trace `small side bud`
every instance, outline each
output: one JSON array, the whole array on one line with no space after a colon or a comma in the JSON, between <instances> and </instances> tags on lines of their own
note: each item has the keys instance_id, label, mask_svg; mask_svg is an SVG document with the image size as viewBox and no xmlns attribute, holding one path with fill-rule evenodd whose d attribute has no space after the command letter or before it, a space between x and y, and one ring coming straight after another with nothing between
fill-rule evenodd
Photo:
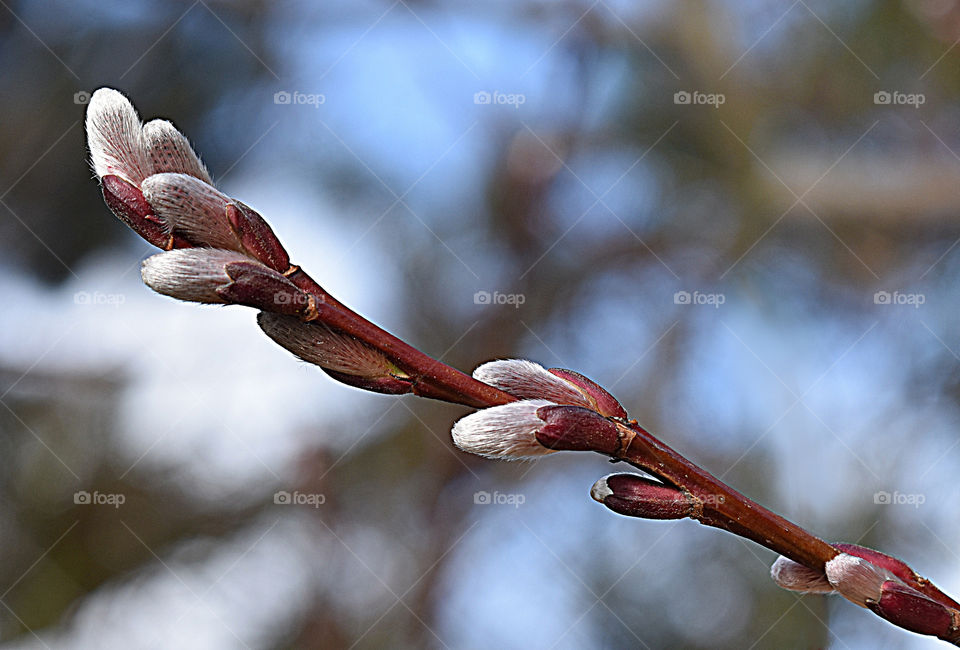
<instances>
[{"instance_id":1,"label":"small side bud","mask_svg":"<svg viewBox=\"0 0 960 650\"><path fill-rule=\"evenodd\" d=\"M142 184L143 194L157 216L163 222L170 233L181 235L195 245L234 251L242 250L241 242L226 218L225 211L231 199L200 179L183 173L161 173L150 176Z\"/></svg>"},{"instance_id":2,"label":"small side bud","mask_svg":"<svg viewBox=\"0 0 960 650\"><path fill-rule=\"evenodd\" d=\"M695 504L690 498L677 488L633 474L612 474L597 481L591 489L591 497L615 512L628 516L650 519L665 520L681 519L690 516L695 512Z\"/></svg>"},{"instance_id":3,"label":"small side bud","mask_svg":"<svg viewBox=\"0 0 960 650\"><path fill-rule=\"evenodd\" d=\"M145 148L152 167L152 173L174 172L187 174L195 177L209 184L213 184L209 173L189 143L186 137L167 120L155 119L145 124L142 128L142 136Z\"/></svg>"},{"instance_id":4,"label":"small side bud","mask_svg":"<svg viewBox=\"0 0 960 650\"><path fill-rule=\"evenodd\" d=\"M853 556L845 553L841 553L825 564L825 572L828 580L835 590L848 600L862 607L867 607L869 602L876 602L880 599L883 584L889 580L897 580L893 574L885 569L879 568L863 558Z\"/></svg>"},{"instance_id":5,"label":"small side bud","mask_svg":"<svg viewBox=\"0 0 960 650\"><path fill-rule=\"evenodd\" d=\"M928 598L919 592L897 581L887 581L882 585L880 598L877 602L868 604L869 609L881 617L902 628L916 633L934 636L956 644L960 638L960 611Z\"/></svg>"},{"instance_id":6,"label":"small side bud","mask_svg":"<svg viewBox=\"0 0 960 650\"><path fill-rule=\"evenodd\" d=\"M536 457L548 454L552 451L539 443L536 436L538 430L546 424L538 415L539 409L554 405L546 400L536 399L513 402L480 410L457 421L452 430L452 435L455 445L464 451L490 458L511 460Z\"/></svg>"},{"instance_id":7,"label":"small side bud","mask_svg":"<svg viewBox=\"0 0 960 650\"><path fill-rule=\"evenodd\" d=\"M548 404L536 413L543 423L536 433L537 440L544 447L555 450L580 451L594 451L612 456L621 448L621 440L618 428L614 423L589 408Z\"/></svg>"},{"instance_id":8,"label":"small side bud","mask_svg":"<svg viewBox=\"0 0 960 650\"><path fill-rule=\"evenodd\" d=\"M229 302L218 293L218 289L232 282L226 270L227 265L238 262L250 261L241 254L232 251L204 248L186 248L163 252L147 258L142 265L141 273L144 283L156 292L181 300L214 304Z\"/></svg>"},{"instance_id":9,"label":"small side bud","mask_svg":"<svg viewBox=\"0 0 960 650\"><path fill-rule=\"evenodd\" d=\"M91 161L97 176L116 175L138 186L148 176L152 173L152 168L141 133L141 123L134 108L127 98L117 91L109 88L101 88L94 92L90 99L86 114L87 140L91 155Z\"/></svg>"},{"instance_id":10,"label":"small side bud","mask_svg":"<svg viewBox=\"0 0 960 650\"><path fill-rule=\"evenodd\" d=\"M282 273L287 271L290 265L289 257L286 251L273 231L263 218L253 209L238 201L234 201L226 206L225 216L233 229L245 250L266 265Z\"/></svg>"},{"instance_id":11,"label":"small side bud","mask_svg":"<svg viewBox=\"0 0 960 650\"><path fill-rule=\"evenodd\" d=\"M781 555L771 567L771 577L777 585L786 590L804 593L832 593L834 589L823 572L816 571Z\"/></svg>"},{"instance_id":12,"label":"small side bud","mask_svg":"<svg viewBox=\"0 0 960 650\"><path fill-rule=\"evenodd\" d=\"M356 387L383 393L398 394L411 392L411 379L381 352L355 338L317 322L304 322L295 317L261 311L257 319L258 324L267 336L302 360L320 366L336 379Z\"/></svg>"},{"instance_id":13,"label":"small side bud","mask_svg":"<svg viewBox=\"0 0 960 650\"><path fill-rule=\"evenodd\" d=\"M225 271L232 282L217 289L217 294L228 302L257 308L281 314L296 315L305 317L316 315L313 299L306 293L281 274L253 260L244 259L225 265Z\"/></svg>"}]
</instances>

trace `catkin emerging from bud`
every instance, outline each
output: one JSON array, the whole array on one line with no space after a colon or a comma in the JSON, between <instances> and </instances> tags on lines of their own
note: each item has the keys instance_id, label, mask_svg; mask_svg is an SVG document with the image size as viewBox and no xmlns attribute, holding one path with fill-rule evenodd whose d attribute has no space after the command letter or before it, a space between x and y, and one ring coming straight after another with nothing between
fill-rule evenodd
<instances>
[{"instance_id":1,"label":"catkin emerging from bud","mask_svg":"<svg viewBox=\"0 0 960 650\"><path fill-rule=\"evenodd\" d=\"M170 233L180 234L196 245L235 251L243 250L240 240L226 218L226 208L231 199L204 181L184 173L163 173L150 176L142 183L142 191L155 213L163 222Z\"/></svg>"},{"instance_id":2,"label":"catkin emerging from bud","mask_svg":"<svg viewBox=\"0 0 960 650\"><path fill-rule=\"evenodd\" d=\"M876 566L863 558L841 553L825 564L825 571L827 578L836 591L850 601L862 607L867 607L869 603L874 603L880 600L883 583L889 580L900 582L890 571Z\"/></svg>"},{"instance_id":3,"label":"catkin emerging from bud","mask_svg":"<svg viewBox=\"0 0 960 650\"><path fill-rule=\"evenodd\" d=\"M239 262L251 263L247 257L234 251L204 248L188 248L168 251L151 256L142 263L141 273L144 283L156 292L181 300L205 303L227 303L216 290L233 282L225 270L228 264Z\"/></svg>"},{"instance_id":4,"label":"catkin emerging from bud","mask_svg":"<svg viewBox=\"0 0 960 650\"><path fill-rule=\"evenodd\" d=\"M547 424L538 415L538 410L543 407L556 405L551 402L540 399L519 401L480 410L459 420L452 429L452 436L456 445L464 451L494 459L521 459L545 455L553 451L540 444L536 438L536 433Z\"/></svg>"},{"instance_id":5,"label":"catkin emerging from bud","mask_svg":"<svg viewBox=\"0 0 960 650\"><path fill-rule=\"evenodd\" d=\"M521 399L544 399L555 403L582 406L588 408L593 408L592 404L580 389L570 382L555 375L535 362L519 359L489 361L477 367L472 374L475 379L496 387Z\"/></svg>"}]
</instances>

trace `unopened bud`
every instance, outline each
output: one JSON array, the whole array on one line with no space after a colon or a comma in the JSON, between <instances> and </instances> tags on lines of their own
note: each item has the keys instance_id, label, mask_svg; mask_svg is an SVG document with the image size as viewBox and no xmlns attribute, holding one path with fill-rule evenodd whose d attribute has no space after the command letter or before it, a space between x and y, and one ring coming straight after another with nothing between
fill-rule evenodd
<instances>
[{"instance_id":1,"label":"unopened bud","mask_svg":"<svg viewBox=\"0 0 960 650\"><path fill-rule=\"evenodd\" d=\"M234 201L226 206L225 216L241 243L244 249L266 265L282 273L287 271L290 265L289 257L286 251L273 231L259 213L239 201Z\"/></svg>"},{"instance_id":2,"label":"unopened bud","mask_svg":"<svg viewBox=\"0 0 960 650\"><path fill-rule=\"evenodd\" d=\"M150 160L142 137L140 121L132 104L118 91L108 88L101 88L94 92L90 99L86 114L86 129L92 164L98 177L110 174L116 175L138 186L152 171Z\"/></svg>"},{"instance_id":3,"label":"unopened bud","mask_svg":"<svg viewBox=\"0 0 960 650\"><path fill-rule=\"evenodd\" d=\"M669 520L686 518L695 512L695 504L688 496L678 489L647 478L632 474L612 474L597 481L591 489L591 497L615 512L628 516L650 519Z\"/></svg>"},{"instance_id":4,"label":"unopened bud","mask_svg":"<svg viewBox=\"0 0 960 650\"><path fill-rule=\"evenodd\" d=\"M217 288L217 294L228 302L248 306L281 314L296 315L305 318L316 316L315 304L313 298L281 274L256 261L245 258L241 261L232 262L226 265L225 270L231 280L230 284Z\"/></svg>"},{"instance_id":5,"label":"unopened bud","mask_svg":"<svg viewBox=\"0 0 960 650\"><path fill-rule=\"evenodd\" d=\"M621 448L621 438L617 425L589 408L551 404L540 409L536 415L545 422L537 431L536 437L540 444L552 450L585 451L593 451L613 456Z\"/></svg>"},{"instance_id":6,"label":"unopened bud","mask_svg":"<svg viewBox=\"0 0 960 650\"><path fill-rule=\"evenodd\" d=\"M152 173L174 172L188 174L212 185L212 181L208 172L191 146L184 135L168 121L160 119L155 119L145 124L142 128L142 136L145 148L152 167Z\"/></svg>"},{"instance_id":7,"label":"unopened bud","mask_svg":"<svg viewBox=\"0 0 960 650\"><path fill-rule=\"evenodd\" d=\"M917 633L934 636L956 644L960 638L960 611L946 606L897 581L887 581L882 585L880 598L875 602L868 603L869 609L881 617L902 628Z\"/></svg>"},{"instance_id":8,"label":"unopened bud","mask_svg":"<svg viewBox=\"0 0 960 650\"><path fill-rule=\"evenodd\" d=\"M867 560L844 553L841 553L825 564L825 572L828 580L835 590L850 601L862 607L867 607L869 602L877 602L880 598L883 584L889 580L898 580L890 571L876 566Z\"/></svg>"},{"instance_id":9,"label":"unopened bud","mask_svg":"<svg viewBox=\"0 0 960 650\"><path fill-rule=\"evenodd\" d=\"M195 245L234 251L242 250L241 241L227 220L225 210L231 199L200 179L183 173L159 173L151 176L142 182L141 187L144 195L156 214L171 233L180 234Z\"/></svg>"},{"instance_id":10,"label":"unopened bud","mask_svg":"<svg viewBox=\"0 0 960 650\"><path fill-rule=\"evenodd\" d=\"M457 421L452 430L452 436L455 444L464 451L490 458L511 460L542 456L553 451L538 443L536 433L546 424L538 415L540 408L556 406L550 402L540 399L513 402L480 410Z\"/></svg>"},{"instance_id":11,"label":"unopened bud","mask_svg":"<svg viewBox=\"0 0 960 650\"><path fill-rule=\"evenodd\" d=\"M394 364L381 352L359 340L319 322L304 322L297 318L274 313L261 312L258 316L258 324L269 337L304 361L317 365L328 371L338 380L363 389L392 394L410 393L411 379Z\"/></svg>"},{"instance_id":12,"label":"unopened bud","mask_svg":"<svg viewBox=\"0 0 960 650\"><path fill-rule=\"evenodd\" d=\"M771 567L771 577L781 588L792 591L804 593L829 593L835 591L823 571L817 571L783 556L779 556Z\"/></svg>"}]
</instances>

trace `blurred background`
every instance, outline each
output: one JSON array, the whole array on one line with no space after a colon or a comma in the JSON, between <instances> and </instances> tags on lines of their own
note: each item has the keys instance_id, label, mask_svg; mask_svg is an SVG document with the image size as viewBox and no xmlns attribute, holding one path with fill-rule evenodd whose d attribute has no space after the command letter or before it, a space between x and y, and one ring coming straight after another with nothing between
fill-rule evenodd
<instances>
[{"instance_id":1,"label":"blurred background","mask_svg":"<svg viewBox=\"0 0 960 650\"><path fill-rule=\"evenodd\" d=\"M745 2L370 2L338 3L235 1L160 2L0 1L0 549L0 641L4 648L814 648L940 647L834 597L798 596L778 589L767 576L773 552L694 522L652 522L616 516L588 498L592 482L614 470L601 456L562 453L534 463L497 463L462 454L449 442L450 425L469 410L429 400L368 394L336 383L261 335L251 310L187 305L153 294L139 282L139 262L154 251L108 213L87 162L82 118L91 91L107 84L128 94L144 118L168 117L194 142L221 189L262 212L296 260L339 299L423 350L466 371L492 358L522 357L583 372L612 391L644 426L742 492L829 540L856 542L900 556L955 596L959 591L960 420L960 3L953 0Z\"/></svg>"}]
</instances>

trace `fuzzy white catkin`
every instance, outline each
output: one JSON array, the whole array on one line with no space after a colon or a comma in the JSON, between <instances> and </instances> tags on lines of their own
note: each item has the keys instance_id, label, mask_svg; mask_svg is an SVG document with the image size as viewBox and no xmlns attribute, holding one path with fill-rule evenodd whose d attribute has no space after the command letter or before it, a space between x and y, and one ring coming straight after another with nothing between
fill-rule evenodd
<instances>
[{"instance_id":1,"label":"fuzzy white catkin","mask_svg":"<svg viewBox=\"0 0 960 650\"><path fill-rule=\"evenodd\" d=\"M185 236L194 243L226 250L242 250L242 244L226 218L226 208L231 199L206 182L184 173L161 173L150 176L142 184L141 190L155 213L166 225L168 232L176 232Z\"/></svg>"},{"instance_id":2,"label":"fuzzy white catkin","mask_svg":"<svg viewBox=\"0 0 960 650\"><path fill-rule=\"evenodd\" d=\"M781 555L771 567L771 577L780 587L791 591L806 593L829 593L835 590L823 572L816 571Z\"/></svg>"},{"instance_id":3,"label":"fuzzy white catkin","mask_svg":"<svg viewBox=\"0 0 960 650\"><path fill-rule=\"evenodd\" d=\"M545 406L555 405L554 402L540 399L519 401L483 409L467 416L456 422L452 430L452 436L455 444L464 451L490 458L501 459L519 459L541 456L554 451L539 444L535 437L536 432L546 423L537 416L537 410Z\"/></svg>"},{"instance_id":4,"label":"fuzzy white catkin","mask_svg":"<svg viewBox=\"0 0 960 650\"><path fill-rule=\"evenodd\" d=\"M147 258L142 264L141 273L144 283L158 293L182 300L205 303L222 303L226 302L217 295L215 289L232 282L225 270L226 264L239 261L252 262L248 257L233 251L205 248L186 248L163 252Z\"/></svg>"},{"instance_id":5,"label":"fuzzy white catkin","mask_svg":"<svg viewBox=\"0 0 960 650\"><path fill-rule=\"evenodd\" d=\"M570 382L551 373L541 365L531 361L519 359L490 361L479 366L473 371L473 378L493 386L521 399L545 399L560 404L581 406L588 408L594 408L590 401L580 389Z\"/></svg>"},{"instance_id":6,"label":"fuzzy white catkin","mask_svg":"<svg viewBox=\"0 0 960 650\"><path fill-rule=\"evenodd\" d=\"M881 595L881 588L883 583L888 580L901 581L889 571L877 566L862 558L843 553L836 556L825 565L825 573L831 585L845 598L862 607L866 607L866 600L878 601Z\"/></svg>"},{"instance_id":7,"label":"fuzzy white catkin","mask_svg":"<svg viewBox=\"0 0 960 650\"><path fill-rule=\"evenodd\" d=\"M152 167L142 134L140 121L134 108L127 98L117 91L109 88L100 88L90 98L86 114L86 129L93 167L98 177L114 173L138 186L152 172Z\"/></svg>"},{"instance_id":8,"label":"fuzzy white catkin","mask_svg":"<svg viewBox=\"0 0 960 650\"><path fill-rule=\"evenodd\" d=\"M209 173L189 143L186 137L167 120L155 119L145 124L142 128L142 134L144 145L152 167L153 173L176 172L190 175L212 185L212 181Z\"/></svg>"},{"instance_id":9,"label":"fuzzy white catkin","mask_svg":"<svg viewBox=\"0 0 960 650\"><path fill-rule=\"evenodd\" d=\"M156 119L142 125L134 107L120 92L110 88L100 88L92 94L86 113L86 129L92 164L98 177L110 174L117 175L138 186L153 174L169 172L186 174L213 185L209 173L184 135L168 120Z\"/></svg>"}]
</instances>

